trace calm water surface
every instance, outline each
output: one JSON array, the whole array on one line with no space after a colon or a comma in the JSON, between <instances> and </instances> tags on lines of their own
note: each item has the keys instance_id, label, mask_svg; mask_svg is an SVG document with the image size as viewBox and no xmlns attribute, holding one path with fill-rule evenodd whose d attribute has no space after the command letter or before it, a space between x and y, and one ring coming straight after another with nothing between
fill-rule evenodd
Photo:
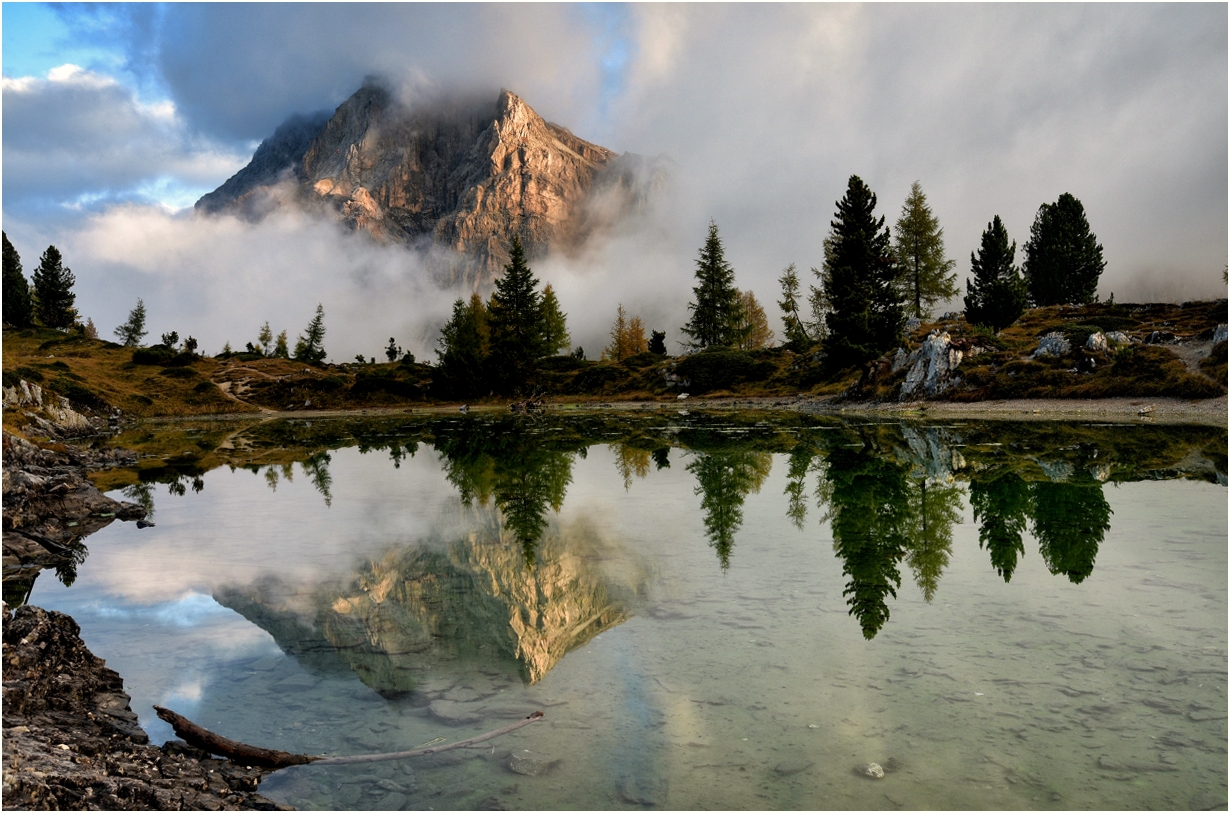
<instances>
[{"instance_id":1,"label":"calm water surface","mask_svg":"<svg viewBox=\"0 0 1230 813\"><path fill-rule=\"evenodd\" d=\"M648 417L523 420L478 418L365 425L317 422L227 430L238 466L160 472L128 495L153 500L156 528L117 523L96 534L71 588L43 573L29 602L73 614L89 647L123 675L143 724L156 742L172 736L150 705L166 705L228 737L283 750L341 754L392 751L472 736L542 709L546 719L476 749L398 763L283 770L261 785L266 795L302 808L752 808L1186 808L1225 804L1227 781L1227 511L1225 430L1030 424L917 425L679 414ZM855 772L871 761L889 769L878 781Z\"/></svg>"}]
</instances>

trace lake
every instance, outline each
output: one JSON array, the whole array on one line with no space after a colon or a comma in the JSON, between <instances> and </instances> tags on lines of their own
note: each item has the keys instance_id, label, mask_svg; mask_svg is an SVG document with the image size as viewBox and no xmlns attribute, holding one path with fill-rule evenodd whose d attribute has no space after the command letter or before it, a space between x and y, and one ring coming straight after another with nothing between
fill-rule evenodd
<instances>
[{"instance_id":1,"label":"lake","mask_svg":"<svg viewBox=\"0 0 1230 813\"><path fill-rule=\"evenodd\" d=\"M88 555L66 587L48 572L35 583L29 603L72 614L88 646L122 675L142 723L156 743L173 735L150 708L162 704L227 737L282 750L334 754L381 753L464 739L542 710L545 719L476 748L400 762L288 769L266 778L261 792L296 807L327 809L843 809L958 808L1065 809L1224 808L1227 791L1227 434L1225 428L959 421L942 424L765 413L613 411L168 425L124 438L139 449L170 448L112 495L149 504L155 528L117 522L88 539Z\"/></svg>"}]
</instances>

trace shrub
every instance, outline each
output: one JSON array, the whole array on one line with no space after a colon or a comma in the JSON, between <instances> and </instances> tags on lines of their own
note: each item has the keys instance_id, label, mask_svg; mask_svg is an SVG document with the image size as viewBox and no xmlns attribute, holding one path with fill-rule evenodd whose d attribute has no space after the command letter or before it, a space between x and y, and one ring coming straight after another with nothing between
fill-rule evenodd
<instances>
[{"instance_id":1,"label":"shrub","mask_svg":"<svg viewBox=\"0 0 1230 813\"><path fill-rule=\"evenodd\" d=\"M150 406L154 403L152 399L142 394L136 394L132 396L132 400L143 406Z\"/></svg>"},{"instance_id":2,"label":"shrub","mask_svg":"<svg viewBox=\"0 0 1230 813\"><path fill-rule=\"evenodd\" d=\"M133 352L132 359L132 363L140 365L165 365L176 355L174 351L162 345L154 345L147 348L138 348Z\"/></svg>"},{"instance_id":3,"label":"shrub","mask_svg":"<svg viewBox=\"0 0 1230 813\"><path fill-rule=\"evenodd\" d=\"M663 361L663 355L650 352L643 352L627 357L621 361L626 366L637 369L642 369Z\"/></svg>"},{"instance_id":4,"label":"shrub","mask_svg":"<svg viewBox=\"0 0 1230 813\"><path fill-rule=\"evenodd\" d=\"M588 367L593 363L569 354L565 355L548 356L537 361L537 365L540 370L552 372L570 372Z\"/></svg>"},{"instance_id":5,"label":"shrub","mask_svg":"<svg viewBox=\"0 0 1230 813\"><path fill-rule=\"evenodd\" d=\"M675 371L678 376L689 380L689 391L699 393L722 389L728 389L741 381L763 381L772 376L776 369L772 362L766 360L756 361L749 353L724 349L711 349L687 357L677 365Z\"/></svg>"},{"instance_id":6,"label":"shrub","mask_svg":"<svg viewBox=\"0 0 1230 813\"><path fill-rule=\"evenodd\" d=\"M26 366L19 366L14 371L19 378L23 378L28 381L37 383L41 383L44 379L43 375L39 370Z\"/></svg>"},{"instance_id":7,"label":"shrub","mask_svg":"<svg viewBox=\"0 0 1230 813\"><path fill-rule=\"evenodd\" d=\"M194 392L201 393L209 392L217 389L216 385L210 381L203 380L197 384L193 389Z\"/></svg>"},{"instance_id":8,"label":"shrub","mask_svg":"<svg viewBox=\"0 0 1230 813\"><path fill-rule=\"evenodd\" d=\"M169 367L160 371L159 375L170 378L183 379L196 377L199 374L194 370L187 367Z\"/></svg>"},{"instance_id":9,"label":"shrub","mask_svg":"<svg viewBox=\"0 0 1230 813\"><path fill-rule=\"evenodd\" d=\"M106 410L111 407L106 401L85 387L71 380L64 378L58 378L49 384L49 388L73 402L88 409L99 410Z\"/></svg>"},{"instance_id":10,"label":"shrub","mask_svg":"<svg viewBox=\"0 0 1230 813\"><path fill-rule=\"evenodd\" d=\"M420 386L412 382L394 378L377 376L359 377L349 390L349 394L354 397L359 397L371 394L384 393L397 397L410 398L422 397L423 392Z\"/></svg>"},{"instance_id":11,"label":"shrub","mask_svg":"<svg viewBox=\"0 0 1230 813\"><path fill-rule=\"evenodd\" d=\"M627 382L631 377L631 373L622 367L614 364L595 364L579 372L566 387L566 392L573 394L595 394L612 391Z\"/></svg>"}]
</instances>

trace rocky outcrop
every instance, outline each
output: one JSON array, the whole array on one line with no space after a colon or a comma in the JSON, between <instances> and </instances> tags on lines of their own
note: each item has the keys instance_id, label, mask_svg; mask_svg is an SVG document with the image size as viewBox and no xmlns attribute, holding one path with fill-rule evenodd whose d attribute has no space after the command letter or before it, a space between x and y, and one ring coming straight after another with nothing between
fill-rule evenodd
<instances>
[{"instance_id":1,"label":"rocky outcrop","mask_svg":"<svg viewBox=\"0 0 1230 813\"><path fill-rule=\"evenodd\" d=\"M194 810L286 809L254 792L265 772L214 758L176 742L154 748L139 725L120 676L89 651L81 640L79 627L69 616L26 605L11 611L3 609L3 792L5 809L119 809Z\"/></svg>"},{"instance_id":2,"label":"rocky outcrop","mask_svg":"<svg viewBox=\"0 0 1230 813\"><path fill-rule=\"evenodd\" d=\"M69 400L58 394L44 391L40 386L22 379L16 385L3 388L3 408L8 409L20 409L28 420L51 438L69 437L93 434L105 428L107 423L97 419L93 420L73 409Z\"/></svg>"},{"instance_id":3,"label":"rocky outcrop","mask_svg":"<svg viewBox=\"0 0 1230 813\"><path fill-rule=\"evenodd\" d=\"M341 221L384 242L401 243L434 250L426 254L442 277L478 281L496 274L507 261L511 236L519 235L531 259L551 251L568 252L624 214L642 205L663 174L662 163L615 152L578 138L562 126L545 121L517 95L504 89L495 101L433 101L408 108L376 80L370 80L325 121L302 119L284 125L259 148L251 163L219 189L201 198L195 208L206 213L233 211L255 218L288 203L325 210Z\"/></svg>"},{"instance_id":4,"label":"rocky outcrop","mask_svg":"<svg viewBox=\"0 0 1230 813\"><path fill-rule=\"evenodd\" d=\"M899 348L891 369L895 372L903 368L909 368L899 394L900 400L940 394L953 385L953 373L960 364L964 356L963 351L952 346L952 340L947 332L933 331L918 349L908 353L903 348Z\"/></svg>"},{"instance_id":5,"label":"rocky outcrop","mask_svg":"<svg viewBox=\"0 0 1230 813\"><path fill-rule=\"evenodd\" d=\"M1061 332L1053 332L1047 334L1040 339L1039 346L1032 355L1033 358L1046 357L1062 357L1071 351L1071 344Z\"/></svg>"},{"instance_id":6,"label":"rocky outcrop","mask_svg":"<svg viewBox=\"0 0 1230 813\"><path fill-rule=\"evenodd\" d=\"M117 520L139 520L146 515L145 509L133 503L118 502L103 495L86 477L87 471L135 463L135 453L119 450L85 451L73 448L57 451L42 448L19 437L6 434L3 438L3 582L6 601L23 601L39 572L44 568L71 569L84 558L85 550L81 540Z\"/></svg>"}]
</instances>

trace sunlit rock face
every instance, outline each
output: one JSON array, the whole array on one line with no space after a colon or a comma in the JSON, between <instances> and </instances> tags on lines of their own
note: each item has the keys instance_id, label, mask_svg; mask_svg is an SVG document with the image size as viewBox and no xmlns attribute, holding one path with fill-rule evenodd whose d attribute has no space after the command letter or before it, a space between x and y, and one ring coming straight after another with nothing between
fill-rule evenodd
<instances>
[{"instance_id":1,"label":"sunlit rock face","mask_svg":"<svg viewBox=\"0 0 1230 813\"><path fill-rule=\"evenodd\" d=\"M527 564L522 544L492 524L446 546L406 546L389 550L382 558L364 563L345 580L313 585L293 585L275 580L215 590L215 599L268 631L286 652L317 671L352 670L368 685L385 695L409 692L431 675L472 669L517 671L527 683L537 682L571 650L631 616L631 603L646 581L645 571L637 565L618 573L598 563L612 560L606 545L584 528L566 536L550 530L539 543L533 567Z\"/></svg>"},{"instance_id":2,"label":"sunlit rock face","mask_svg":"<svg viewBox=\"0 0 1230 813\"><path fill-rule=\"evenodd\" d=\"M195 205L203 212L233 211L257 218L287 203L325 210L354 229L365 231L380 241L440 249L429 253L433 268L448 281L485 281L505 265L512 235L519 235L531 259L555 251L571 252L594 232L608 227L644 202L650 188L661 180L660 164L631 155L622 156L577 137L563 127L545 121L517 95L504 89L495 101L437 101L406 107L376 81L370 80L327 120L297 119L284 125L259 148L250 165Z\"/></svg>"}]
</instances>

